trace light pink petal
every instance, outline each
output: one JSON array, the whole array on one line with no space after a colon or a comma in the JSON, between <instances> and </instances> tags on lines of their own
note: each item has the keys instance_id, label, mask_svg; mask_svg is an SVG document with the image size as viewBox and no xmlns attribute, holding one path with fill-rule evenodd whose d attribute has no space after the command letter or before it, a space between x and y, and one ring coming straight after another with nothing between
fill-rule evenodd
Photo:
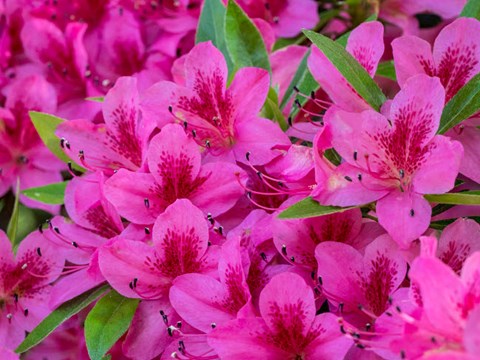
<instances>
[{"instance_id":1,"label":"light pink petal","mask_svg":"<svg viewBox=\"0 0 480 360\"><path fill-rule=\"evenodd\" d=\"M422 195L411 192L403 192L395 190L377 202L376 210L379 222L400 247L405 249L409 247L412 241L416 239L426 231L430 223L431 213L431 208L427 200L424 199Z\"/></svg>"},{"instance_id":2,"label":"light pink petal","mask_svg":"<svg viewBox=\"0 0 480 360\"><path fill-rule=\"evenodd\" d=\"M424 146L431 140L438 129L441 115L443 110L445 98L445 91L438 78L431 78L424 74L420 74L412 77L407 81L402 89L395 97L390 109L390 120L392 120L394 130L399 136L402 131L406 133L405 138L406 144L412 146Z\"/></svg>"},{"instance_id":3,"label":"light pink petal","mask_svg":"<svg viewBox=\"0 0 480 360\"><path fill-rule=\"evenodd\" d=\"M282 176L283 179L294 182L300 180L305 177L310 173L311 173L314 167L313 150L311 147L299 145L291 145L286 152L285 152L279 157L275 159L266 166L266 171L273 176L276 177Z\"/></svg>"},{"instance_id":4,"label":"light pink petal","mask_svg":"<svg viewBox=\"0 0 480 360\"><path fill-rule=\"evenodd\" d=\"M272 69L272 86L279 86L279 97L280 101L283 99L284 95L294 76L297 68L301 60L309 48L302 46L291 45L274 52L270 55L270 61ZM286 63L293 65L291 66L285 66Z\"/></svg>"},{"instance_id":5,"label":"light pink petal","mask_svg":"<svg viewBox=\"0 0 480 360\"><path fill-rule=\"evenodd\" d=\"M276 150L271 149L277 145L290 145L290 141L278 125L270 120L254 117L250 117L236 124L235 128L236 142L233 146L233 150L237 161L246 163L246 153L250 151L250 160L252 164L257 165L266 164L281 153Z\"/></svg>"},{"instance_id":6,"label":"light pink petal","mask_svg":"<svg viewBox=\"0 0 480 360\"><path fill-rule=\"evenodd\" d=\"M269 330L262 318L240 318L242 319L233 320L223 326L217 328L207 336L208 343L222 359L237 360L243 360L247 359L258 360L275 360L288 358L289 353L268 342L268 338Z\"/></svg>"},{"instance_id":7,"label":"light pink petal","mask_svg":"<svg viewBox=\"0 0 480 360\"><path fill-rule=\"evenodd\" d=\"M164 213L159 216L156 221L153 230L153 239L159 258L162 261L161 268L164 274L173 278L184 273L198 272L203 268L202 259L208 247L209 232L207 222L201 210L197 209L188 199L180 199L175 202L166 209Z\"/></svg>"},{"instance_id":8,"label":"light pink petal","mask_svg":"<svg viewBox=\"0 0 480 360\"><path fill-rule=\"evenodd\" d=\"M20 360L19 355L8 349L3 347L0 347L0 357L4 360Z\"/></svg>"},{"instance_id":9,"label":"light pink petal","mask_svg":"<svg viewBox=\"0 0 480 360\"><path fill-rule=\"evenodd\" d=\"M240 197L244 194L244 190L238 182L238 178L236 174L241 174L244 172L237 166L230 163L217 161L219 162L209 163L203 165L197 179L206 179L203 183L199 185L189 197L194 205L206 212L211 213L214 217L223 213L233 207Z\"/></svg>"},{"instance_id":10,"label":"light pink petal","mask_svg":"<svg viewBox=\"0 0 480 360\"><path fill-rule=\"evenodd\" d=\"M304 337L308 333L314 320L316 311L314 301L313 291L300 276L295 274L286 272L273 277L260 294L259 305L260 312L270 330L274 334L281 334L284 336L299 337L294 333L301 333Z\"/></svg>"},{"instance_id":11,"label":"light pink petal","mask_svg":"<svg viewBox=\"0 0 480 360\"><path fill-rule=\"evenodd\" d=\"M160 299L167 294L166 289L168 282L162 275L158 269L151 265L147 259L158 260L158 256L153 248L141 242L120 239L116 239L110 244L101 248L99 252L99 264L102 273L113 288L126 297L135 298ZM133 284L134 279L137 279L135 286Z\"/></svg>"},{"instance_id":12,"label":"light pink petal","mask_svg":"<svg viewBox=\"0 0 480 360\"><path fill-rule=\"evenodd\" d=\"M480 71L480 40L475 36L470 35L480 32L480 23L477 19L463 17L456 20L452 23L444 28L437 37L433 49L433 56L437 69L437 75L441 80L446 90L447 96L447 101L456 94L461 87Z\"/></svg>"},{"instance_id":13,"label":"light pink petal","mask_svg":"<svg viewBox=\"0 0 480 360\"><path fill-rule=\"evenodd\" d=\"M255 116L259 113L265 101L269 90L270 82L268 71L259 68L247 67L239 70L236 74L226 93L232 96L233 105L236 110L236 115L237 121L241 122L243 119Z\"/></svg>"},{"instance_id":14,"label":"light pink petal","mask_svg":"<svg viewBox=\"0 0 480 360\"><path fill-rule=\"evenodd\" d=\"M453 223L447 226L443 231L439 240L437 254L438 258L448 265L458 274L459 274L467 257L469 257L474 251L480 251L480 225L472 219L460 218Z\"/></svg>"},{"instance_id":15,"label":"light pink petal","mask_svg":"<svg viewBox=\"0 0 480 360\"><path fill-rule=\"evenodd\" d=\"M461 271L461 279L467 291L467 295L465 298L465 308L467 309L472 306L472 303L478 306L480 299L480 252L477 251L467 258Z\"/></svg>"},{"instance_id":16,"label":"light pink petal","mask_svg":"<svg viewBox=\"0 0 480 360\"><path fill-rule=\"evenodd\" d=\"M318 21L319 21L316 1L310 0L297 0L295 1L290 1L286 2L283 9L277 14L278 18L278 22L274 22L273 26L277 37L293 37L302 31L302 29L309 29L314 28Z\"/></svg>"},{"instance_id":17,"label":"light pink petal","mask_svg":"<svg viewBox=\"0 0 480 360\"><path fill-rule=\"evenodd\" d=\"M404 280L407 269L407 265L395 242L387 235L382 235L376 239L366 247L364 259L365 282L363 284L367 303L374 314L380 315L386 310L388 299Z\"/></svg>"},{"instance_id":18,"label":"light pink petal","mask_svg":"<svg viewBox=\"0 0 480 360\"><path fill-rule=\"evenodd\" d=\"M125 169L121 169L105 182L105 196L113 205L121 216L136 224L149 224L154 223L157 217L165 208L167 204L163 199L159 197L156 191L156 185L153 175L146 173L135 173Z\"/></svg>"},{"instance_id":19,"label":"light pink petal","mask_svg":"<svg viewBox=\"0 0 480 360\"><path fill-rule=\"evenodd\" d=\"M462 314L462 307L458 304L463 304L465 291L463 286L456 274L446 265L439 260L434 258L418 258L412 265L408 276L418 285L422 297L423 307L426 316L433 326L449 334L456 336L462 333L462 325L463 321Z\"/></svg>"},{"instance_id":20,"label":"light pink petal","mask_svg":"<svg viewBox=\"0 0 480 360\"><path fill-rule=\"evenodd\" d=\"M329 96L336 105L345 110L355 112L359 112L370 109L370 107L364 99L349 85L347 81L322 52L316 46L312 46L310 55L308 61L308 66L314 78L318 81L322 88Z\"/></svg>"},{"instance_id":21,"label":"light pink petal","mask_svg":"<svg viewBox=\"0 0 480 360\"><path fill-rule=\"evenodd\" d=\"M463 146L457 141L452 141L447 137L438 135L428 144L429 151L426 155L426 160L416 172L413 179L413 185L416 192L424 194L439 194L447 192L455 186L455 182L463 155Z\"/></svg>"},{"instance_id":22,"label":"light pink petal","mask_svg":"<svg viewBox=\"0 0 480 360\"><path fill-rule=\"evenodd\" d=\"M13 266L14 264L14 258L12 250L12 246L10 241L7 236L3 231L0 231L0 265L2 268L5 267Z\"/></svg>"},{"instance_id":23,"label":"light pink petal","mask_svg":"<svg viewBox=\"0 0 480 360\"><path fill-rule=\"evenodd\" d=\"M346 49L365 69L370 75L372 77L374 76L379 62L384 52L383 33L384 32L383 25L377 21L370 22L366 22L355 28L351 33L348 39Z\"/></svg>"},{"instance_id":24,"label":"light pink petal","mask_svg":"<svg viewBox=\"0 0 480 360\"><path fill-rule=\"evenodd\" d=\"M73 59L74 64L80 78L84 78L85 71L88 67L88 56L85 48L84 41L84 36L88 26L84 23L76 22L69 22L65 29L65 38L67 46L69 46L72 53Z\"/></svg>"},{"instance_id":25,"label":"light pink petal","mask_svg":"<svg viewBox=\"0 0 480 360\"><path fill-rule=\"evenodd\" d=\"M480 129L474 126L464 126L462 130L455 128L446 133L453 139L461 142L464 149L463 158L460 165L460 172L471 179L480 184L480 168L478 165L480 162Z\"/></svg>"},{"instance_id":26,"label":"light pink petal","mask_svg":"<svg viewBox=\"0 0 480 360\"><path fill-rule=\"evenodd\" d=\"M140 107L145 118L150 119L155 119L159 128L160 128L166 124L171 123L175 120L170 111L169 110L169 106L176 104L177 100L177 93L181 88L172 82L164 81L160 81L150 87L140 95Z\"/></svg>"},{"instance_id":27,"label":"light pink petal","mask_svg":"<svg viewBox=\"0 0 480 360\"><path fill-rule=\"evenodd\" d=\"M315 255L318 265L317 275L322 278L322 286L327 292L327 298L335 304L346 301L346 309L357 311L357 304L365 304L364 292L361 287L359 275L363 274L363 259L361 254L352 247L346 244L333 242L325 242L318 245L315 251Z\"/></svg>"},{"instance_id":28,"label":"light pink petal","mask_svg":"<svg viewBox=\"0 0 480 360\"><path fill-rule=\"evenodd\" d=\"M5 105L6 108L17 111L21 110L25 115L27 111L37 111L49 113L54 113L57 108L57 94L54 88L44 77L37 75L30 75L15 81L9 89Z\"/></svg>"},{"instance_id":29,"label":"light pink petal","mask_svg":"<svg viewBox=\"0 0 480 360\"><path fill-rule=\"evenodd\" d=\"M408 79L418 74L426 74L432 76L436 76L436 69L432 54L431 45L426 41L415 36L408 35L397 38L392 42L392 47L397 79L400 86L403 87Z\"/></svg>"},{"instance_id":30,"label":"light pink petal","mask_svg":"<svg viewBox=\"0 0 480 360\"><path fill-rule=\"evenodd\" d=\"M474 356L478 355L480 352L480 307L478 307L470 313L465 327L464 336L464 344L467 352Z\"/></svg>"},{"instance_id":31,"label":"light pink petal","mask_svg":"<svg viewBox=\"0 0 480 360\"><path fill-rule=\"evenodd\" d=\"M229 301L228 294L225 287L217 280L209 276L201 274L185 274L176 278L170 290L170 302L179 315L187 322L194 327L202 331L207 333L212 330L212 323L218 326L222 325L236 317L236 312L229 311Z\"/></svg>"}]
</instances>

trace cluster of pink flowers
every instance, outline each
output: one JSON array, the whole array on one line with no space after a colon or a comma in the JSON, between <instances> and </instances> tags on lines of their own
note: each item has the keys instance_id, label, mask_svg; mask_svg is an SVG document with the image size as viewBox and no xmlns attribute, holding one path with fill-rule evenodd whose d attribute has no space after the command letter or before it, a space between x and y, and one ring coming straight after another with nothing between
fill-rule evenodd
<instances>
[{"instance_id":1,"label":"cluster of pink flowers","mask_svg":"<svg viewBox=\"0 0 480 360\"><path fill-rule=\"evenodd\" d=\"M459 93L480 71L480 21L460 15L466 0L376 1L354 8L342 1L286 0L144 0L5 0L0 2L0 196L16 195L23 206L48 211L50 219L18 243L0 230L0 360L20 359L15 350L48 315L82 295L107 284L109 291L127 299L139 299L132 320L107 351L112 359L196 359L200 360L287 359L389 359L478 360L480 345L480 204L436 203L429 195L473 193L480 188L480 106L462 121L439 133L446 109L456 104ZM239 6L251 26L260 40L270 68L236 66L215 37L207 41L196 41L202 11L215 2L221 7ZM24 359L94 359L86 323L93 302L26 353ZM345 33L349 37L340 55L352 64L345 72L326 50L311 43L300 33L303 28L315 29L335 40ZM57 148L71 162L64 162L49 150L28 114L32 110L65 119L51 132ZM21 191L67 180L62 206L29 198ZM350 70L366 87L377 82L385 94L375 106L349 75ZM299 202L331 213L278 217ZM394 63L396 82L376 72L379 66ZM357 23L358 12L365 8L378 15L378 20ZM299 81L311 75L311 88L305 90ZM298 76L303 65L306 75Z\"/></svg>"}]
</instances>

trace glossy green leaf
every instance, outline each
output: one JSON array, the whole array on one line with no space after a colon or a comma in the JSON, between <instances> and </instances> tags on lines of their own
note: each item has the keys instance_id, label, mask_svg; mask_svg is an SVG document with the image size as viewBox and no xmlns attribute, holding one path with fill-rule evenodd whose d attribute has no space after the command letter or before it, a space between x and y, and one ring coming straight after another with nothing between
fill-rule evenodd
<instances>
[{"instance_id":1,"label":"glossy green leaf","mask_svg":"<svg viewBox=\"0 0 480 360\"><path fill-rule=\"evenodd\" d=\"M101 299L90 312L87 317L85 323L85 338L88 352L92 360L101 360L106 353L127 330L132 320L139 303L139 299L126 298L114 291L112 291Z\"/></svg>"},{"instance_id":2,"label":"glossy green leaf","mask_svg":"<svg viewBox=\"0 0 480 360\"><path fill-rule=\"evenodd\" d=\"M347 207L325 206L321 205L310 197L302 200L291 206L279 214L278 218L283 219L309 218L314 217L322 216L346 211L356 207Z\"/></svg>"},{"instance_id":3,"label":"glossy green leaf","mask_svg":"<svg viewBox=\"0 0 480 360\"><path fill-rule=\"evenodd\" d=\"M22 191L22 193L29 198L46 204L59 205L64 203L64 199L65 189L68 182L61 182L47 185L42 187L30 188Z\"/></svg>"},{"instance_id":4,"label":"glossy green leaf","mask_svg":"<svg viewBox=\"0 0 480 360\"><path fill-rule=\"evenodd\" d=\"M480 21L480 0L469 0L465 6L464 7L460 15L462 17L468 17L475 18Z\"/></svg>"},{"instance_id":5,"label":"glossy green leaf","mask_svg":"<svg viewBox=\"0 0 480 360\"><path fill-rule=\"evenodd\" d=\"M442 204L463 205L480 205L480 191L468 191L466 192L440 194L426 195L424 196L429 202Z\"/></svg>"},{"instance_id":6,"label":"glossy green leaf","mask_svg":"<svg viewBox=\"0 0 480 360\"><path fill-rule=\"evenodd\" d=\"M393 61L387 61L379 63L376 73L376 75L396 81L396 72L395 68L394 63Z\"/></svg>"},{"instance_id":7,"label":"glossy green leaf","mask_svg":"<svg viewBox=\"0 0 480 360\"><path fill-rule=\"evenodd\" d=\"M306 35L324 54L362 98L376 110L379 110L381 106L386 100L385 96L378 86L365 70L343 47L332 40L324 36L308 30L303 30Z\"/></svg>"},{"instance_id":8,"label":"glossy green leaf","mask_svg":"<svg viewBox=\"0 0 480 360\"><path fill-rule=\"evenodd\" d=\"M455 95L446 105L443 110L438 133L443 134L456 125L473 115L480 110L480 74L477 74L463 87Z\"/></svg>"},{"instance_id":9,"label":"glossy green leaf","mask_svg":"<svg viewBox=\"0 0 480 360\"><path fill-rule=\"evenodd\" d=\"M251 20L235 2L234 0L229 0L228 2L225 20L225 37L227 48L233 62L235 72L239 69L245 67L257 67L265 69L271 72L271 68L267 51L261 34Z\"/></svg>"},{"instance_id":10,"label":"glossy green leaf","mask_svg":"<svg viewBox=\"0 0 480 360\"><path fill-rule=\"evenodd\" d=\"M50 334L59 326L71 317L85 308L101 296L111 288L107 285L101 285L86 292L63 304L46 317L25 339L16 350L17 353L23 353L38 344Z\"/></svg>"},{"instance_id":11,"label":"glossy green leaf","mask_svg":"<svg viewBox=\"0 0 480 360\"><path fill-rule=\"evenodd\" d=\"M10 240L13 245L15 244L17 236L19 220L19 196L20 182L19 178L17 178L16 189L15 194L17 194L15 197L15 201L11 217L7 227L7 236Z\"/></svg>"},{"instance_id":12,"label":"glossy green leaf","mask_svg":"<svg viewBox=\"0 0 480 360\"><path fill-rule=\"evenodd\" d=\"M210 41L220 50L225 57L229 71L231 73L233 69L233 65L228 52L225 37L225 23L226 9L221 0L210 0L204 2L197 27L195 43Z\"/></svg>"}]
</instances>

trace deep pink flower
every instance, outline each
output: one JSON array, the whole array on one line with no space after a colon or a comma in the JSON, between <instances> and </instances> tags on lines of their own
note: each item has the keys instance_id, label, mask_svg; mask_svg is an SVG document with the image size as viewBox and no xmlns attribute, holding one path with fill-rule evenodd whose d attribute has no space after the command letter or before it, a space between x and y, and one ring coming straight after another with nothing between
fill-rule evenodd
<instances>
[{"instance_id":1,"label":"deep pink flower","mask_svg":"<svg viewBox=\"0 0 480 360\"><path fill-rule=\"evenodd\" d=\"M151 173L137 173L122 169L112 176L105 184L105 195L123 217L137 224L147 224L154 223L157 217L168 206L180 198L189 198L193 204L205 212L217 216L232 207L244 192L237 180L237 174L242 173L241 169L230 163L220 162L201 164L201 154L198 145L190 138L186 134L180 125L168 124L150 142L147 153L147 161Z\"/></svg>"},{"instance_id":2,"label":"deep pink flower","mask_svg":"<svg viewBox=\"0 0 480 360\"><path fill-rule=\"evenodd\" d=\"M186 84L182 86L168 82L160 82L151 87L145 94L142 101L142 107L146 116L157 119L159 128L169 122L176 122L184 125L187 131L192 133L196 141L207 150L209 154L232 160L233 158L245 163L246 152L251 152L250 160L255 164L263 164L273 159L278 153L271 149L276 145L290 145L288 137L282 132L278 125L269 120L257 116L263 105L269 89L269 76L265 70L257 68L243 68L238 71L230 86L226 89L228 74L226 62L221 52L208 41L195 46L185 59L184 66Z\"/></svg>"},{"instance_id":3,"label":"deep pink flower","mask_svg":"<svg viewBox=\"0 0 480 360\"><path fill-rule=\"evenodd\" d=\"M345 161L336 168L329 167L322 158L318 156L317 175L318 185L311 195L322 204L343 206L358 205L377 200L376 212L380 223L401 247L407 247L427 229L430 222L431 208L427 201L423 198L423 194L446 192L453 188L463 152L461 144L444 136L436 135L444 102L444 90L437 78L431 78L425 75L417 75L409 80L393 100L386 116L370 110L364 111L360 114L347 112L335 107L331 108L325 116L325 121L331 130L331 143ZM328 142L328 128L323 141Z\"/></svg>"},{"instance_id":4,"label":"deep pink flower","mask_svg":"<svg viewBox=\"0 0 480 360\"><path fill-rule=\"evenodd\" d=\"M261 317L247 318L233 320L222 326L218 327L208 335L208 342L221 358L230 359L297 359L301 358L314 359L342 359L348 348L350 341L338 331L338 324L334 316L330 314L321 314L316 316L316 311L313 291L298 274L284 273L276 276L266 285L261 294L259 304Z\"/></svg>"},{"instance_id":5,"label":"deep pink flower","mask_svg":"<svg viewBox=\"0 0 480 360\"><path fill-rule=\"evenodd\" d=\"M55 281L62 271L65 259L61 251L60 251L44 240L38 231L32 233L22 241L14 258L10 241L2 231L0 234L0 345L13 350L25 338L25 331L31 331L46 316L50 313L48 301L52 287L51 283Z\"/></svg>"}]
</instances>

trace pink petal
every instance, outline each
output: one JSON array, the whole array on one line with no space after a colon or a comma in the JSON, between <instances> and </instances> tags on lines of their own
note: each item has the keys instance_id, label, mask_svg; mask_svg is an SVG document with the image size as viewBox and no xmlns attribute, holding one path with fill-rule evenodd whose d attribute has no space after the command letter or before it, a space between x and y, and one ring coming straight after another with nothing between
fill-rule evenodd
<instances>
[{"instance_id":1,"label":"pink petal","mask_svg":"<svg viewBox=\"0 0 480 360\"><path fill-rule=\"evenodd\" d=\"M180 88L174 83L166 81L160 81L150 87L140 95L140 107L145 118L148 119L155 119L158 127L160 128L169 123L173 122L174 118L169 110L169 106L170 106L176 103L176 93Z\"/></svg>"},{"instance_id":2,"label":"pink petal","mask_svg":"<svg viewBox=\"0 0 480 360\"><path fill-rule=\"evenodd\" d=\"M373 21L371 22L366 22L355 28L351 33L348 39L346 49L365 69L370 75L372 77L374 76L379 62L384 52L383 35L383 25L377 21Z\"/></svg>"},{"instance_id":3,"label":"pink petal","mask_svg":"<svg viewBox=\"0 0 480 360\"><path fill-rule=\"evenodd\" d=\"M465 327L464 336L464 344L467 351L469 353L473 356L476 356L480 351L480 307L478 307L470 313Z\"/></svg>"},{"instance_id":4,"label":"pink petal","mask_svg":"<svg viewBox=\"0 0 480 360\"><path fill-rule=\"evenodd\" d=\"M272 69L272 86L279 86L279 97L280 101L283 99L284 95L294 76L297 68L308 49L309 48L302 46L292 45L273 52L270 56L270 61ZM291 66L285 66L286 63L293 65Z\"/></svg>"},{"instance_id":5,"label":"pink petal","mask_svg":"<svg viewBox=\"0 0 480 360\"><path fill-rule=\"evenodd\" d=\"M461 271L461 279L467 290L467 294L464 300L464 307L466 311L470 310L472 306L475 306L479 304L480 294L480 252L474 252L471 256L467 258Z\"/></svg>"},{"instance_id":6,"label":"pink petal","mask_svg":"<svg viewBox=\"0 0 480 360\"><path fill-rule=\"evenodd\" d=\"M287 1L284 8L278 13L278 22L273 24L277 37L293 37L299 33L303 29L309 29L314 28L318 21L317 4L311 0L297 0L293 1Z\"/></svg>"},{"instance_id":7,"label":"pink petal","mask_svg":"<svg viewBox=\"0 0 480 360\"><path fill-rule=\"evenodd\" d=\"M6 235L3 231L0 231L0 265L2 268L5 267L13 266L14 264L14 258L12 250L12 246L10 241Z\"/></svg>"},{"instance_id":8,"label":"pink petal","mask_svg":"<svg viewBox=\"0 0 480 360\"><path fill-rule=\"evenodd\" d=\"M26 112L31 110L49 113L54 113L57 108L57 94L54 88L44 77L37 75L31 75L21 78L13 83L8 92L5 107L17 111L21 110Z\"/></svg>"},{"instance_id":9,"label":"pink petal","mask_svg":"<svg viewBox=\"0 0 480 360\"><path fill-rule=\"evenodd\" d=\"M424 199L423 196L412 192L402 192L395 190L377 202L376 210L379 222L400 247L405 249L409 247L411 242L416 239L426 231L430 223L431 213L431 208L427 200Z\"/></svg>"},{"instance_id":10,"label":"pink petal","mask_svg":"<svg viewBox=\"0 0 480 360\"><path fill-rule=\"evenodd\" d=\"M430 44L426 41L415 36L406 35L398 38L392 41L392 47L397 79L400 86L403 87L408 79L418 74L426 74L432 76L436 75L436 69L432 54L432 49Z\"/></svg>"},{"instance_id":11,"label":"pink petal","mask_svg":"<svg viewBox=\"0 0 480 360\"><path fill-rule=\"evenodd\" d=\"M480 129L474 126L465 126L460 129L454 128L445 134L449 136L454 140L460 141L464 149L463 158L460 165L460 172L464 175L478 183L480 183L480 168L478 165L480 162Z\"/></svg>"}]
</instances>

